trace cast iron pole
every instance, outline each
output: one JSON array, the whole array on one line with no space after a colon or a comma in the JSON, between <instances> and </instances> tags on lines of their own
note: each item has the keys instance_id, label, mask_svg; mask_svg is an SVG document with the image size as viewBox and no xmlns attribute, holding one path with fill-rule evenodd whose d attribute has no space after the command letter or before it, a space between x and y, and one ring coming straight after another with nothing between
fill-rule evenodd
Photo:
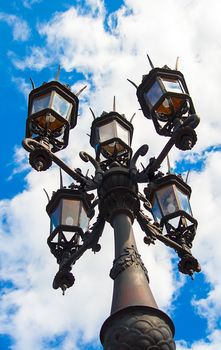
<instances>
[{"instance_id":1,"label":"cast iron pole","mask_svg":"<svg viewBox=\"0 0 221 350\"><path fill-rule=\"evenodd\" d=\"M137 185L130 176L129 170L121 167L115 167L106 172L99 190L100 206L100 210L107 220L113 225L115 240L115 259L109 276L114 280L114 286L111 313L110 317L105 321L101 329L100 337L104 350L175 350L175 344L173 339L174 331L174 327L170 318L158 308L149 286L149 281L147 271L137 250L132 225L133 220L139 207L139 201L137 195Z\"/></svg>"}]
</instances>

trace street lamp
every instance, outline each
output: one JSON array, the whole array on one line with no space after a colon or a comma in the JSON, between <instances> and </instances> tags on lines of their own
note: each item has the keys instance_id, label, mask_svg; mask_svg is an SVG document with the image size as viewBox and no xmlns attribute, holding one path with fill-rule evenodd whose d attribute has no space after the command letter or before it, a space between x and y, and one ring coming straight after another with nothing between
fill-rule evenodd
<instances>
[{"instance_id":1,"label":"street lamp","mask_svg":"<svg viewBox=\"0 0 221 350\"><path fill-rule=\"evenodd\" d=\"M57 81L51 81L50 83L45 83L41 86L32 90L29 96L28 115L26 126L26 136L27 138L31 137L40 140L44 138L50 145L52 152L56 152L64 148L68 145L69 131L71 129L76 125L78 108L78 97L69 90L71 89Z\"/></svg>"},{"instance_id":2,"label":"street lamp","mask_svg":"<svg viewBox=\"0 0 221 350\"><path fill-rule=\"evenodd\" d=\"M91 146L95 148L96 155L96 159L99 160L101 155L106 159L112 159L120 156L128 158L128 153L131 154L132 152L130 145L132 140L133 130L133 126L125 117L114 111L109 113L104 112L99 118L94 119L91 128L91 136L90 140Z\"/></svg>"},{"instance_id":3,"label":"street lamp","mask_svg":"<svg viewBox=\"0 0 221 350\"><path fill-rule=\"evenodd\" d=\"M137 88L137 97L145 117L152 120L158 134L166 136L171 136L175 130L176 130L182 125L191 125L191 127L188 131L188 136L189 142L184 145L177 146L183 150L192 148L196 142L196 135L193 129L199 124L199 118L196 114L195 109L183 75L179 70L173 70L166 66L162 68L154 68L152 64L152 70L146 75L144 75L141 83Z\"/></svg>"},{"instance_id":4,"label":"street lamp","mask_svg":"<svg viewBox=\"0 0 221 350\"><path fill-rule=\"evenodd\" d=\"M191 187L185 182L183 181L182 177L174 174L169 174L165 176L160 176L150 182L144 191L148 200L151 202L151 212L155 221L155 224L158 224L165 236L174 242L179 244L185 250L177 249L178 254L181 259L178 266L180 271L188 274L192 276L194 271L200 272L200 267L196 259L191 254L192 244L196 231L197 225L197 221L193 216L190 204ZM190 268L190 264L194 264L194 269ZM187 253L188 249L190 253Z\"/></svg>"},{"instance_id":5,"label":"street lamp","mask_svg":"<svg viewBox=\"0 0 221 350\"><path fill-rule=\"evenodd\" d=\"M137 249L132 226L135 218L145 233L144 243L151 244L157 239L176 251L180 259L178 266L180 271L191 276L201 270L198 262L191 253L191 249L197 226L197 222L193 217L189 201L191 190L181 177L174 174L163 175L158 169L174 145L183 150L192 148L196 141L196 134L194 130L199 121L197 117L182 74L178 72L171 71L164 67L163 69L153 69L137 90L137 94L145 116L153 119L157 132L170 138L157 158L151 158L146 168L139 170L136 165L138 158L146 155L149 146L143 145L132 155L131 145L133 133L133 126L124 116L115 111L115 102L112 112L104 112L97 119L92 111L94 118L91 128L90 142L95 151L95 159L85 152L80 152L81 159L86 162L91 162L95 169L93 176L84 175L80 169L71 169L59 158L54 154L59 148L57 141L58 135L66 127L68 132L76 123L78 101L75 95L66 91L66 87L57 82L48 83L30 93L26 137L23 141L23 146L30 154L30 163L35 170L44 171L54 162L75 180L68 188L61 187L50 199L46 209L51 221L51 227L48 244L59 265L59 269L53 281L53 289L61 288L63 292L74 284L75 279L71 271L72 267L88 248L97 253L101 248L99 242L106 222L110 223L114 230L115 242L115 258L110 273L114 285L111 314L103 324L100 335L101 342L105 350L139 349L144 350L175 350L173 322L157 305L149 286L149 276ZM54 97L65 104L59 110L55 108ZM96 205L99 209L96 221L90 226L90 219L94 216ZM139 183L147 184L143 194L139 193ZM61 148L67 147L68 138L64 136ZM97 198L88 193L93 190L97 190ZM159 121L164 123L164 127L158 127ZM61 97L51 96L60 92ZM146 214L150 211L154 220Z\"/></svg>"}]
</instances>

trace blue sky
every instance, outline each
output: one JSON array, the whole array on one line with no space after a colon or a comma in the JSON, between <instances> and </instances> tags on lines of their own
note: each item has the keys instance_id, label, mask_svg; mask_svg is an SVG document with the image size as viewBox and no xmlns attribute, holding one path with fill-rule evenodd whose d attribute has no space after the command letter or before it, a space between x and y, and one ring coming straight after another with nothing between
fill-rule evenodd
<instances>
[{"instance_id":1,"label":"blue sky","mask_svg":"<svg viewBox=\"0 0 221 350\"><path fill-rule=\"evenodd\" d=\"M133 143L134 149L145 143L150 145L149 156L142 161L148 163L148 157L158 154L167 140L155 134L151 121L145 119L140 111L134 88L126 82L127 77L139 84L141 77L150 70L145 53L149 53L156 66L175 66L176 57L180 56L180 69L184 74L197 111L201 118L201 125L197 128L198 142L191 152L172 151L170 157L173 170L184 174L190 169L189 182L192 188L192 207L199 224L193 250L202 265L202 273L196 275L194 281L177 273L177 260L171 251L159 243L150 248L142 244L143 237L138 225L134 227L139 249L149 272L152 290L161 309L169 313L175 323L177 350L216 350L221 348L221 304L220 249L221 163L220 82L221 75L220 62L221 57L219 15L221 6L218 0L213 0L213 7L209 12L206 0L183 1L169 0L136 0L114 1L109 0L61 1L28 0L10 1L0 0L0 90L2 127L0 160L1 166L0 183L0 349L25 350L31 347L35 350L52 349L66 350L71 349L100 349L98 338L100 328L110 309L112 284L108 276L113 258L112 229L107 225L102 240L102 251L94 256L88 252L75 266L76 283L64 298L50 286L57 269L56 262L50 254L46 242L50 222L45 212L46 200L43 187L50 193L58 187L59 173L55 166L43 174L39 174L30 168L27 155L20 145L24 137L28 94L31 90L30 76L37 86L56 77L57 65L61 65L61 81L69 83L75 92L87 83L87 89L82 93L80 101L80 114L77 127L72 131L68 148L59 154L71 167L85 167L77 155L79 151L85 149L92 154L86 134L90 132L91 117L89 111L90 105L98 116L103 110L110 111L114 94L117 101L117 109L129 118L136 112L134 123L135 130ZM65 176L67 185L71 180Z\"/></svg>"}]
</instances>

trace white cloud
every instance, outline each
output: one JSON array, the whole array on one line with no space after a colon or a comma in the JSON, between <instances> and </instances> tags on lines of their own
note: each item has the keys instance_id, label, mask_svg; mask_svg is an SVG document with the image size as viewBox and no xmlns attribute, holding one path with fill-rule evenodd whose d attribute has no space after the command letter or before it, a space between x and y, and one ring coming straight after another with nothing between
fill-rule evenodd
<instances>
[{"instance_id":1,"label":"white cloud","mask_svg":"<svg viewBox=\"0 0 221 350\"><path fill-rule=\"evenodd\" d=\"M219 90L220 73L219 64L221 51L218 44L221 31L219 24L220 5L218 0L213 2L213 6L208 12L208 6L205 0L178 2L173 0L155 1L128 0L109 20L112 26L110 31L105 30L104 22L105 12L102 1L90 0L88 4L90 9L72 8L65 12L55 14L48 23L39 24L38 29L43 41L42 47L31 47L29 56L22 58L10 53L16 68L40 70L59 61L66 72L76 69L84 75L89 88L82 93L80 122L72 132L68 149L58 154L74 167L82 166L85 172L88 166L79 159L77 152L84 149L93 154L85 134L90 132L92 118L84 101L85 96L98 116L104 110L111 111L113 96L117 96L117 110L129 118L139 109L134 88L127 83L126 78L130 78L139 84L141 76L149 70L148 63L145 56L148 51L157 66L169 65L173 68L177 55L181 56L181 69L184 73L198 112L202 118L202 123L197 130L200 138L195 149L199 152L209 145L220 143ZM51 289L51 281L57 269L55 260L50 255L46 245L49 221L45 213L46 198L42 190L43 186L50 192L58 187L58 170L54 168L45 173L32 172L26 177L27 189L10 201L1 201L1 210L7 218L7 233L5 223L1 228L1 253L4 258L1 272L4 279L11 279L19 289L9 290L2 297L1 307L2 329L16 336L16 350L23 350L31 347L37 350L43 349L42 341L44 337L67 332L67 337L61 350L71 349L82 329L84 340L98 338L98 329L109 312L112 284L108 276L113 257L113 233L107 225L102 240L102 251L94 256L89 252L73 267L77 282L64 298ZM221 157L218 152L207 157L206 168L200 173L193 173L190 179L193 190L192 200L195 217L199 219L199 226L193 249L195 256L199 258L205 275L212 288L207 298L193 301L199 313L208 319L211 327L219 319L221 279L218 273L220 264L220 217L219 212L221 197L219 181L221 169ZM160 307L169 310L176 291L183 282L175 279L171 262L171 253L159 243L154 247L147 247L142 244L143 235L136 224L135 232L141 254L149 272L152 290ZM140 111L134 119L134 149L146 142L150 145L150 152L141 161L146 164L150 156L157 155L167 140L156 135L150 122L145 119ZM218 330L210 335L210 344L198 342L190 346L192 350L217 350L220 346L220 334ZM17 157L23 169L23 151L17 150ZM172 157L173 161L182 155L179 151L174 151ZM8 317L8 309L16 307L16 312ZM191 349L187 345L179 343L180 350ZM80 83L76 83L73 90L78 89Z\"/></svg>"},{"instance_id":2,"label":"white cloud","mask_svg":"<svg viewBox=\"0 0 221 350\"><path fill-rule=\"evenodd\" d=\"M24 78L20 77L18 77L12 76L11 80L16 86L18 90L22 93L26 100L26 103L28 100L28 96L31 90L31 81L28 83Z\"/></svg>"},{"instance_id":3,"label":"white cloud","mask_svg":"<svg viewBox=\"0 0 221 350\"><path fill-rule=\"evenodd\" d=\"M221 331L216 329L214 329L211 335L206 339L195 342L191 345L187 345L184 341L180 342L177 342L177 350L215 350L220 349L221 345Z\"/></svg>"},{"instance_id":4,"label":"white cloud","mask_svg":"<svg viewBox=\"0 0 221 350\"><path fill-rule=\"evenodd\" d=\"M220 5L219 0L213 1L213 6L208 13L206 1L184 2L177 2L169 0L163 2L155 1L139 1L129 0L116 12L110 16L115 24L108 32L104 24L105 16L105 10L103 6L103 1L87 1L88 8L73 7L64 12L58 12L46 23L42 22L38 24L39 33L44 41L42 47L31 47L29 55L23 58L18 57L11 53L11 57L16 67L20 69L26 68L39 70L51 64L60 62L61 66L68 71L75 69L84 74L89 81L89 73L92 74L92 82L97 94L91 93L89 97L93 108L97 109L102 103L104 109L110 108L110 100L103 97L117 94L119 106L124 112L131 114L139 108L134 95L133 87L126 82L127 77L139 84L143 74L148 72L149 68L145 56L148 51L156 67L167 64L171 67L175 66L176 57L180 55L180 68L184 74L195 104L197 112L200 116L202 121L199 127L199 138L195 149L199 151L210 145L220 143L219 97L216 95L219 90L220 72L219 66L221 50L219 48L219 40L221 33L218 16ZM147 135L152 140L151 132ZM164 141L160 141L161 146Z\"/></svg>"},{"instance_id":5,"label":"white cloud","mask_svg":"<svg viewBox=\"0 0 221 350\"><path fill-rule=\"evenodd\" d=\"M26 57L25 59L21 59L17 57L17 55L12 51L8 51L8 55L11 59L15 67L21 70L23 70L27 68L39 71L45 67L46 66L51 64L52 58L48 57L46 48L35 47L31 47L33 48L30 48L31 56Z\"/></svg>"},{"instance_id":6,"label":"white cloud","mask_svg":"<svg viewBox=\"0 0 221 350\"><path fill-rule=\"evenodd\" d=\"M0 21L2 21L6 23L12 28L13 38L14 40L19 41L25 41L29 39L30 35L30 29L28 23L24 20L15 15L7 14L9 13L0 12Z\"/></svg>"},{"instance_id":7,"label":"white cloud","mask_svg":"<svg viewBox=\"0 0 221 350\"><path fill-rule=\"evenodd\" d=\"M194 247L195 254L197 255L202 265L202 269L206 276L208 282L211 283L211 290L206 298L199 300L195 300L194 304L198 307L198 312L204 316L208 321L211 328L220 320L220 309L221 305L220 301L221 281L220 275L218 273L221 262L220 253L220 228L221 222L220 215L221 199L220 182L221 170L220 166L221 162L221 155L219 151L214 153L210 153L207 159L205 170L201 173L191 173L190 182L193 189L192 199L192 203L194 214L199 221L196 241Z\"/></svg>"},{"instance_id":8,"label":"white cloud","mask_svg":"<svg viewBox=\"0 0 221 350\"><path fill-rule=\"evenodd\" d=\"M34 4L37 4L41 2L43 0L23 0L22 3L23 1L23 6L29 9L31 9Z\"/></svg>"},{"instance_id":9,"label":"white cloud","mask_svg":"<svg viewBox=\"0 0 221 350\"><path fill-rule=\"evenodd\" d=\"M12 173L9 177L8 180L12 180L14 176L15 175L21 173L25 170L31 169L30 168L30 166L28 162L28 157L27 153L23 148L19 147L16 146L14 152L13 165L13 169Z\"/></svg>"}]
</instances>

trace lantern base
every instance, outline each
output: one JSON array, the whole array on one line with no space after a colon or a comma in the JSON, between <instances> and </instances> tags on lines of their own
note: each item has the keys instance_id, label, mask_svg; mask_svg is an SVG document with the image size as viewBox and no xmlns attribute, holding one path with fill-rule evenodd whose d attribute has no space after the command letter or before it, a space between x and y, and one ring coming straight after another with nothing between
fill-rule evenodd
<instances>
[{"instance_id":1,"label":"lantern base","mask_svg":"<svg viewBox=\"0 0 221 350\"><path fill-rule=\"evenodd\" d=\"M101 329L100 337L104 350L152 350L150 349L159 350L165 349L168 350L175 350L176 348L173 338L174 332L174 326L170 318L166 314L159 310L151 307L143 306L130 306L119 311L111 315L104 323Z\"/></svg>"},{"instance_id":2,"label":"lantern base","mask_svg":"<svg viewBox=\"0 0 221 350\"><path fill-rule=\"evenodd\" d=\"M38 171L45 171L52 166L52 158L50 154L46 149L41 148L37 148L30 152L29 158L29 162L32 167L33 168Z\"/></svg>"}]
</instances>

